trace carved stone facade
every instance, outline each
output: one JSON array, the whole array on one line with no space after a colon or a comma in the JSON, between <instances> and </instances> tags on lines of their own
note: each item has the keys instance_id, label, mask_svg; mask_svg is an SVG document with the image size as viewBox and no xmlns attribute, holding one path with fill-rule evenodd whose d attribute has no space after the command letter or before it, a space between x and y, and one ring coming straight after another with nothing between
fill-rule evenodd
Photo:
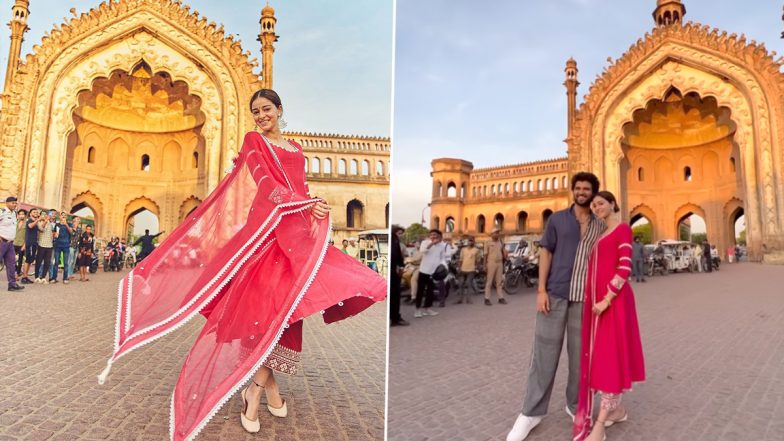
<instances>
[{"instance_id":1,"label":"carved stone facade","mask_svg":"<svg viewBox=\"0 0 784 441\"><path fill-rule=\"evenodd\" d=\"M440 229L449 235L471 235L485 240L494 228L499 228L506 234L540 234L549 215L569 205L568 163L566 158L522 164L480 169L474 169L472 163L457 159L444 158L432 160L432 171L433 183L431 209L431 227Z\"/></svg>"},{"instance_id":2,"label":"carved stone facade","mask_svg":"<svg viewBox=\"0 0 784 441\"><path fill-rule=\"evenodd\" d=\"M784 79L781 71L782 59L767 51L763 44L694 23L681 23L686 9L679 0L658 2L654 17L656 27L633 45L594 81L579 108L569 108L568 175L584 170L596 172L605 188L619 196L626 221L644 216L652 223L655 240L676 237L678 224L689 214L698 214L706 220L708 240L723 250L735 242L734 222L744 214L749 257L753 260L775 261L784 258L784 183ZM576 87L576 63L571 59L567 64L567 94ZM433 197L433 216L444 216L443 202ZM441 164L437 159L433 169L434 183ZM509 202L522 203L523 198L513 197ZM555 198L552 205L564 204L563 199ZM494 198L501 209L503 198Z\"/></svg>"},{"instance_id":3,"label":"carved stone facade","mask_svg":"<svg viewBox=\"0 0 784 441\"><path fill-rule=\"evenodd\" d=\"M145 208L158 217L161 230L170 231L216 187L238 151L245 133L255 128L246 102L255 90L271 84L273 44L276 40L274 10L267 4L260 19L263 67L269 78L253 73L258 64L222 26L211 22L182 2L173 0L110 0L87 12L77 14L48 32L26 57L10 54L24 61L8 69L0 116L0 194L16 194L26 203L67 210L88 206L95 212L99 236L124 235L131 217ZM336 209L335 226L345 225L345 215L340 219L344 199L358 198L364 205L365 226L384 227L384 207L388 198L388 167L384 167L384 177L345 179L314 175L312 188L321 192ZM321 140L335 144L335 156L373 161L379 158L388 165L389 139L290 134L304 140ZM337 145L342 142L383 144L383 150L349 153ZM19 21L17 40L25 30L28 1L17 1L13 21Z\"/></svg>"}]
</instances>

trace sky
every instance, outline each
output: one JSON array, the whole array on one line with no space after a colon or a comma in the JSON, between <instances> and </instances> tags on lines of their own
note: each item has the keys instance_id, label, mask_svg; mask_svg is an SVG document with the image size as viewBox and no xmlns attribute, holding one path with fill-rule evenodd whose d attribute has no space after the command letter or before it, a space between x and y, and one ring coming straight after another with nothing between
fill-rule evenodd
<instances>
[{"instance_id":1,"label":"sky","mask_svg":"<svg viewBox=\"0 0 784 441\"><path fill-rule=\"evenodd\" d=\"M617 58L655 25L652 16L657 0L559 0L537 1L499 0L484 2L457 0L397 0L394 123L393 127L392 222L405 225L420 221L431 194L430 161L435 158L449 157L469 160L477 167L511 164L566 156L566 96L563 84L565 62L571 56L578 62L578 107L590 85L608 64L607 57ZM784 53L781 0L757 0L746 2L730 0L684 0L686 19L738 34L745 33L748 39L764 42L768 50Z\"/></svg>"},{"instance_id":2,"label":"sky","mask_svg":"<svg viewBox=\"0 0 784 441\"><path fill-rule=\"evenodd\" d=\"M289 131L389 137L391 133L392 91L393 0L273 0L268 3L276 10L276 32L280 37L274 55L273 86L282 98ZM186 4L208 19L224 26L227 34L238 35L244 52L249 50L258 61L257 74L261 71L261 45L256 39L260 31L259 21L265 1L234 0L221 2L205 0L184 0ZM101 1L63 0L30 0L29 29L24 38L21 60L32 51L33 44L39 44L43 34L72 16L68 10L74 6L78 15L100 5ZM2 57L0 85L4 80L10 42L10 28L0 25L0 53ZM148 211L137 216L136 229L137 234L147 228L154 232L158 230L158 220ZM8 0L0 11L0 21L10 21L13 1Z\"/></svg>"}]
</instances>

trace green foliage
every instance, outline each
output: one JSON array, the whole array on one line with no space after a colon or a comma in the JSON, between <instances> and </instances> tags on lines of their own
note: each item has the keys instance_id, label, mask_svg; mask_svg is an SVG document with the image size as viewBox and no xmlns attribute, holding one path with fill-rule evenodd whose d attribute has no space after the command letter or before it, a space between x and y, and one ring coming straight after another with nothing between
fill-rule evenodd
<instances>
[{"instance_id":1,"label":"green foliage","mask_svg":"<svg viewBox=\"0 0 784 441\"><path fill-rule=\"evenodd\" d=\"M402 238L404 242L408 244L416 242L424 238L428 235L429 230L425 227L418 223L413 223L407 228L404 233Z\"/></svg>"},{"instance_id":2,"label":"green foliage","mask_svg":"<svg viewBox=\"0 0 784 441\"><path fill-rule=\"evenodd\" d=\"M739 234L738 238L737 239L737 243L745 245L746 243L746 229L743 229Z\"/></svg>"},{"instance_id":3,"label":"green foliage","mask_svg":"<svg viewBox=\"0 0 784 441\"><path fill-rule=\"evenodd\" d=\"M689 241L690 239L691 234L691 230L690 226L683 223L682 222L679 226L679 235L678 239L684 241Z\"/></svg>"},{"instance_id":4,"label":"green foliage","mask_svg":"<svg viewBox=\"0 0 784 441\"><path fill-rule=\"evenodd\" d=\"M705 233L695 233L691 235L691 242L694 243L701 243L706 240L707 240L707 234Z\"/></svg>"},{"instance_id":5,"label":"green foliage","mask_svg":"<svg viewBox=\"0 0 784 441\"><path fill-rule=\"evenodd\" d=\"M649 222L645 224L639 225L632 228L633 232L633 236L640 236L643 244L648 244L652 243L652 226Z\"/></svg>"}]
</instances>

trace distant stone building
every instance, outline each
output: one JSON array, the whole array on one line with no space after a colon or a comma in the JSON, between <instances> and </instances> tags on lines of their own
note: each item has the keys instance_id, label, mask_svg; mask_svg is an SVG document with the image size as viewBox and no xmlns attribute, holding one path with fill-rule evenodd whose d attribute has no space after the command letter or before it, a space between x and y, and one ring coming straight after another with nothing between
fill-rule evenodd
<instances>
[{"instance_id":1,"label":"distant stone building","mask_svg":"<svg viewBox=\"0 0 784 441\"><path fill-rule=\"evenodd\" d=\"M564 184L572 174L584 170L597 173L604 187L619 196L624 220L634 222L644 217L652 226L654 240L678 237L678 227L694 213L705 219L708 239L722 250L735 243L735 222L745 215L748 250L751 260L784 261L784 153L784 77L781 72L782 59L775 60L762 44L694 23L682 23L686 8L680 0L658 0L654 14L655 27L597 77L578 109L576 102L578 82L576 61L568 59L565 70L568 107L567 159L474 170L469 162L453 159L437 159L432 162L433 190L431 224L462 233L485 235L496 223L507 232L541 232L548 213L566 207L572 199Z\"/></svg>"},{"instance_id":2,"label":"distant stone building","mask_svg":"<svg viewBox=\"0 0 784 441\"><path fill-rule=\"evenodd\" d=\"M259 20L262 61L261 77L252 71L258 64L234 37L178 0L112 0L71 18L50 30L25 58L21 59L21 42L27 27L30 0L16 0L12 9L10 53L0 113L0 194L16 194L26 203L74 212L88 206L94 214L99 236L124 235L136 214L147 209L159 219L160 229L169 232L215 188L236 155L245 133L255 128L246 102L256 89L272 87L274 43L278 38L273 7L264 6ZM298 133L283 133L303 145L307 157L334 161L331 173L308 168L311 192L325 198L330 204L337 239L358 230L385 227L388 196L390 146L388 138ZM345 172L340 171L341 160L346 162Z\"/></svg>"}]
</instances>

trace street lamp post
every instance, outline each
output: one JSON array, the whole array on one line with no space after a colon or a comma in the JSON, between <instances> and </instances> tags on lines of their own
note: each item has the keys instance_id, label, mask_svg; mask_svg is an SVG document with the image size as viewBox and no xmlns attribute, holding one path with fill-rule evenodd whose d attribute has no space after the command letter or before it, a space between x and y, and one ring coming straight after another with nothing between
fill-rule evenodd
<instances>
[{"instance_id":1,"label":"street lamp post","mask_svg":"<svg viewBox=\"0 0 784 441\"><path fill-rule=\"evenodd\" d=\"M424 213L426 209L430 207L432 205L429 203L423 208L421 218L421 223L424 227L426 222Z\"/></svg>"}]
</instances>

